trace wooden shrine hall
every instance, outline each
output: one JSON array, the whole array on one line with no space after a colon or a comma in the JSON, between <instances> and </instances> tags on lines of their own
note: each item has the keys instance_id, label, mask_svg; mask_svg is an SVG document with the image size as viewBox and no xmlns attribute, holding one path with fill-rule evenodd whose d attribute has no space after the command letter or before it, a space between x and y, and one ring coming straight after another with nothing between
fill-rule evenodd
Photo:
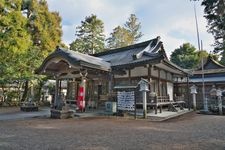
<instances>
[{"instance_id":1,"label":"wooden shrine hall","mask_svg":"<svg viewBox=\"0 0 225 150\"><path fill-rule=\"evenodd\" d=\"M68 50L57 47L57 49L45 59L41 66L37 69L36 73L47 75L56 80L56 84L54 105L54 109L62 111L63 109L63 102L69 100L74 100L79 108L81 110L85 109L85 106L90 106L95 108L99 107L107 101L116 101L115 95L112 87L127 85L136 86L141 79L142 78L146 79L149 83L149 87L150 91L148 95L158 96L158 101L153 101L148 97L148 105L153 105L154 107L158 107L160 102L170 103L176 99L179 95L175 94L174 88L175 78L188 78L188 73L181 68L170 62L166 55L163 44L158 36L156 38L140 43L116 49L108 50L92 55L83 54L70 50ZM67 91L66 95L62 96L60 90L60 82L65 81L67 82ZM186 88L187 93L189 92L188 83L187 81ZM137 98L137 103L142 103L141 99ZM160 100L160 96L166 98Z\"/></svg>"}]
</instances>

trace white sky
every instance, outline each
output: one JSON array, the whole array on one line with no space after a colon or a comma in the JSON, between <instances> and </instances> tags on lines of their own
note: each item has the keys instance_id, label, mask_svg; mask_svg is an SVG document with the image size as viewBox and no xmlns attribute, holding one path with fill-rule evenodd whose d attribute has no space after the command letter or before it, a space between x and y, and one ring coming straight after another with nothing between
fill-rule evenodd
<instances>
[{"instance_id":1,"label":"white sky","mask_svg":"<svg viewBox=\"0 0 225 150\"><path fill-rule=\"evenodd\" d=\"M194 3L189 0L47 0L50 10L59 12L60 16L62 17L63 41L67 45L72 42L75 38L75 27L81 24L85 17L92 14L96 14L98 18L104 22L105 32L106 36L108 36L116 26L124 24L127 20L131 13L135 14L141 23L141 30L144 35L139 42L141 42L160 36L163 42L165 50L168 56L177 48L184 43L188 42L198 48L194 15ZM203 48L209 52L213 50L212 43L213 45L213 36L207 32L206 24L207 25L206 19L202 16L204 15L203 8L200 4L202 2L196 2L197 15L199 27L200 38L203 42Z\"/></svg>"}]
</instances>

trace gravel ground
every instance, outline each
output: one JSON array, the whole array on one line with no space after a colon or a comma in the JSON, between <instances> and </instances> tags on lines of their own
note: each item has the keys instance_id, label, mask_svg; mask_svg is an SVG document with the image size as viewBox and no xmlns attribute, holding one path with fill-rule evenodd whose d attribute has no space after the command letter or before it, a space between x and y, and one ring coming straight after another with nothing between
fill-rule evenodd
<instances>
[{"instance_id":1,"label":"gravel ground","mask_svg":"<svg viewBox=\"0 0 225 150\"><path fill-rule=\"evenodd\" d=\"M46 118L37 118L21 120L0 121L0 150L54 150L102 150L140 150L144 149L151 150L151 149L158 150L182 149L189 150L225 150L225 116L202 115L193 113L190 113L177 118L162 122L151 122L148 120L135 120L123 118L110 118L104 117L76 119L61 119L61 120Z\"/></svg>"},{"instance_id":2,"label":"gravel ground","mask_svg":"<svg viewBox=\"0 0 225 150\"><path fill-rule=\"evenodd\" d=\"M20 111L20 107L0 107L0 115L6 113L12 113L19 112Z\"/></svg>"}]
</instances>

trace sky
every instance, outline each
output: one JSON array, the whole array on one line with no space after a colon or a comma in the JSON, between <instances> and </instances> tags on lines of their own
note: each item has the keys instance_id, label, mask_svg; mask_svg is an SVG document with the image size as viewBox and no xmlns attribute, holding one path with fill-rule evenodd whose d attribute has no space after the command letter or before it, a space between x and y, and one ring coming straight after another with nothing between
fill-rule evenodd
<instances>
[{"instance_id":1,"label":"sky","mask_svg":"<svg viewBox=\"0 0 225 150\"><path fill-rule=\"evenodd\" d=\"M105 32L107 38L116 26L121 25L122 27L128 19L131 14L135 14L141 24L141 32L145 35L138 41L141 42L152 39L158 36L160 36L164 46L164 48L168 56L170 56L171 52L180 47L184 43L188 42L198 48L198 44L197 40L196 29L194 14L194 2L189 0L47 0L50 11L58 11L62 19L62 25L63 35L62 39L65 44L69 45L75 38L75 28L80 25L81 25L81 21L85 20L85 17L94 14L100 19L104 22ZM198 22L199 34L203 44L203 48L209 52L213 50L212 43L213 45L213 36L209 33L207 33L207 21L204 17L204 8L201 4L201 2L195 2Z\"/></svg>"}]
</instances>

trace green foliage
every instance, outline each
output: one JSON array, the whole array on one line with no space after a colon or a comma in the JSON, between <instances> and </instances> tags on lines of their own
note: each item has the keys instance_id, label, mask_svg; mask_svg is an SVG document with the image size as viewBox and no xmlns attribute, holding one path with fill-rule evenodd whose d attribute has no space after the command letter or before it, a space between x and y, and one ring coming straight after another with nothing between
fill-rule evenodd
<instances>
[{"instance_id":1,"label":"green foliage","mask_svg":"<svg viewBox=\"0 0 225 150\"><path fill-rule=\"evenodd\" d=\"M55 48L56 46L60 44L61 40L62 31L61 28L61 18L57 12L49 12L47 2L44 0L39 1L37 0L24 0L22 7L23 12L26 14L28 21L28 28L29 32L32 36L33 46L39 49L39 51L37 54L39 57L41 62L50 52L52 52Z\"/></svg>"},{"instance_id":2,"label":"green foliage","mask_svg":"<svg viewBox=\"0 0 225 150\"><path fill-rule=\"evenodd\" d=\"M92 14L91 16L87 16L84 21L81 21L81 25L76 28L76 34L77 38L70 44L70 49L84 53L93 54L96 52L100 52L104 50L104 44L105 36L103 32L104 32L104 26L103 22L99 19L98 20L97 16Z\"/></svg>"},{"instance_id":3,"label":"green foliage","mask_svg":"<svg viewBox=\"0 0 225 150\"><path fill-rule=\"evenodd\" d=\"M7 86L7 83L13 83L13 81L18 81L19 84L24 83L37 77L37 75L34 75L34 69L38 67L46 56L55 49L55 48L61 41L61 36L62 32L60 22L61 24L61 19L58 13L54 12L49 12L46 0L1 0L0 3L0 62L0 86L3 88ZM25 88L24 91L29 90Z\"/></svg>"},{"instance_id":4,"label":"green foliage","mask_svg":"<svg viewBox=\"0 0 225 150\"><path fill-rule=\"evenodd\" d=\"M0 82L3 84L9 82L15 78L17 77L17 73L19 73L14 70L19 66L18 62L22 56L26 54L27 50L29 49L32 44L31 37L28 31L27 30L27 22L26 18L22 15L21 11L21 7L22 1L16 0L18 1L9 1L5 0L0 2L0 54L1 52L0 59Z\"/></svg>"},{"instance_id":5,"label":"green foliage","mask_svg":"<svg viewBox=\"0 0 225 150\"><path fill-rule=\"evenodd\" d=\"M140 31L141 27L141 23L137 21L139 20L138 19L135 14L131 14L130 16L124 25L127 30L128 30L130 35L132 39L133 44L139 40L143 35Z\"/></svg>"},{"instance_id":6,"label":"green foliage","mask_svg":"<svg viewBox=\"0 0 225 150\"><path fill-rule=\"evenodd\" d=\"M124 25L124 27L118 26L117 27L113 29L113 31L110 35L110 36L107 40L108 45L106 46L111 49L112 48L118 48L134 44L135 43L141 38L143 34L140 32L141 24L138 20L134 13L130 15L130 16Z\"/></svg>"},{"instance_id":7,"label":"green foliage","mask_svg":"<svg viewBox=\"0 0 225 150\"><path fill-rule=\"evenodd\" d=\"M194 69L198 65L200 61L200 57L199 56L197 51L196 53L196 48L189 43L186 43L181 46L180 47L180 48L175 49L172 53L170 57L171 62L172 62L181 67L181 68L190 69ZM205 54L205 52L201 53L202 56L206 55Z\"/></svg>"},{"instance_id":8,"label":"green foliage","mask_svg":"<svg viewBox=\"0 0 225 150\"><path fill-rule=\"evenodd\" d=\"M219 53L220 53L221 51L222 55L221 63L225 64L225 57L224 53L225 47L225 4L224 0L203 0L202 5L205 7L204 11L206 15L205 16L208 21L208 32L212 33L212 36L213 34L215 41L215 45L214 43L215 48L214 52Z\"/></svg>"},{"instance_id":9,"label":"green foliage","mask_svg":"<svg viewBox=\"0 0 225 150\"><path fill-rule=\"evenodd\" d=\"M130 35L129 31L123 27L117 26L119 27L116 27L110 35L112 36L107 39L108 44L108 48L118 48L130 45L133 43L133 37L131 36Z\"/></svg>"}]
</instances>

